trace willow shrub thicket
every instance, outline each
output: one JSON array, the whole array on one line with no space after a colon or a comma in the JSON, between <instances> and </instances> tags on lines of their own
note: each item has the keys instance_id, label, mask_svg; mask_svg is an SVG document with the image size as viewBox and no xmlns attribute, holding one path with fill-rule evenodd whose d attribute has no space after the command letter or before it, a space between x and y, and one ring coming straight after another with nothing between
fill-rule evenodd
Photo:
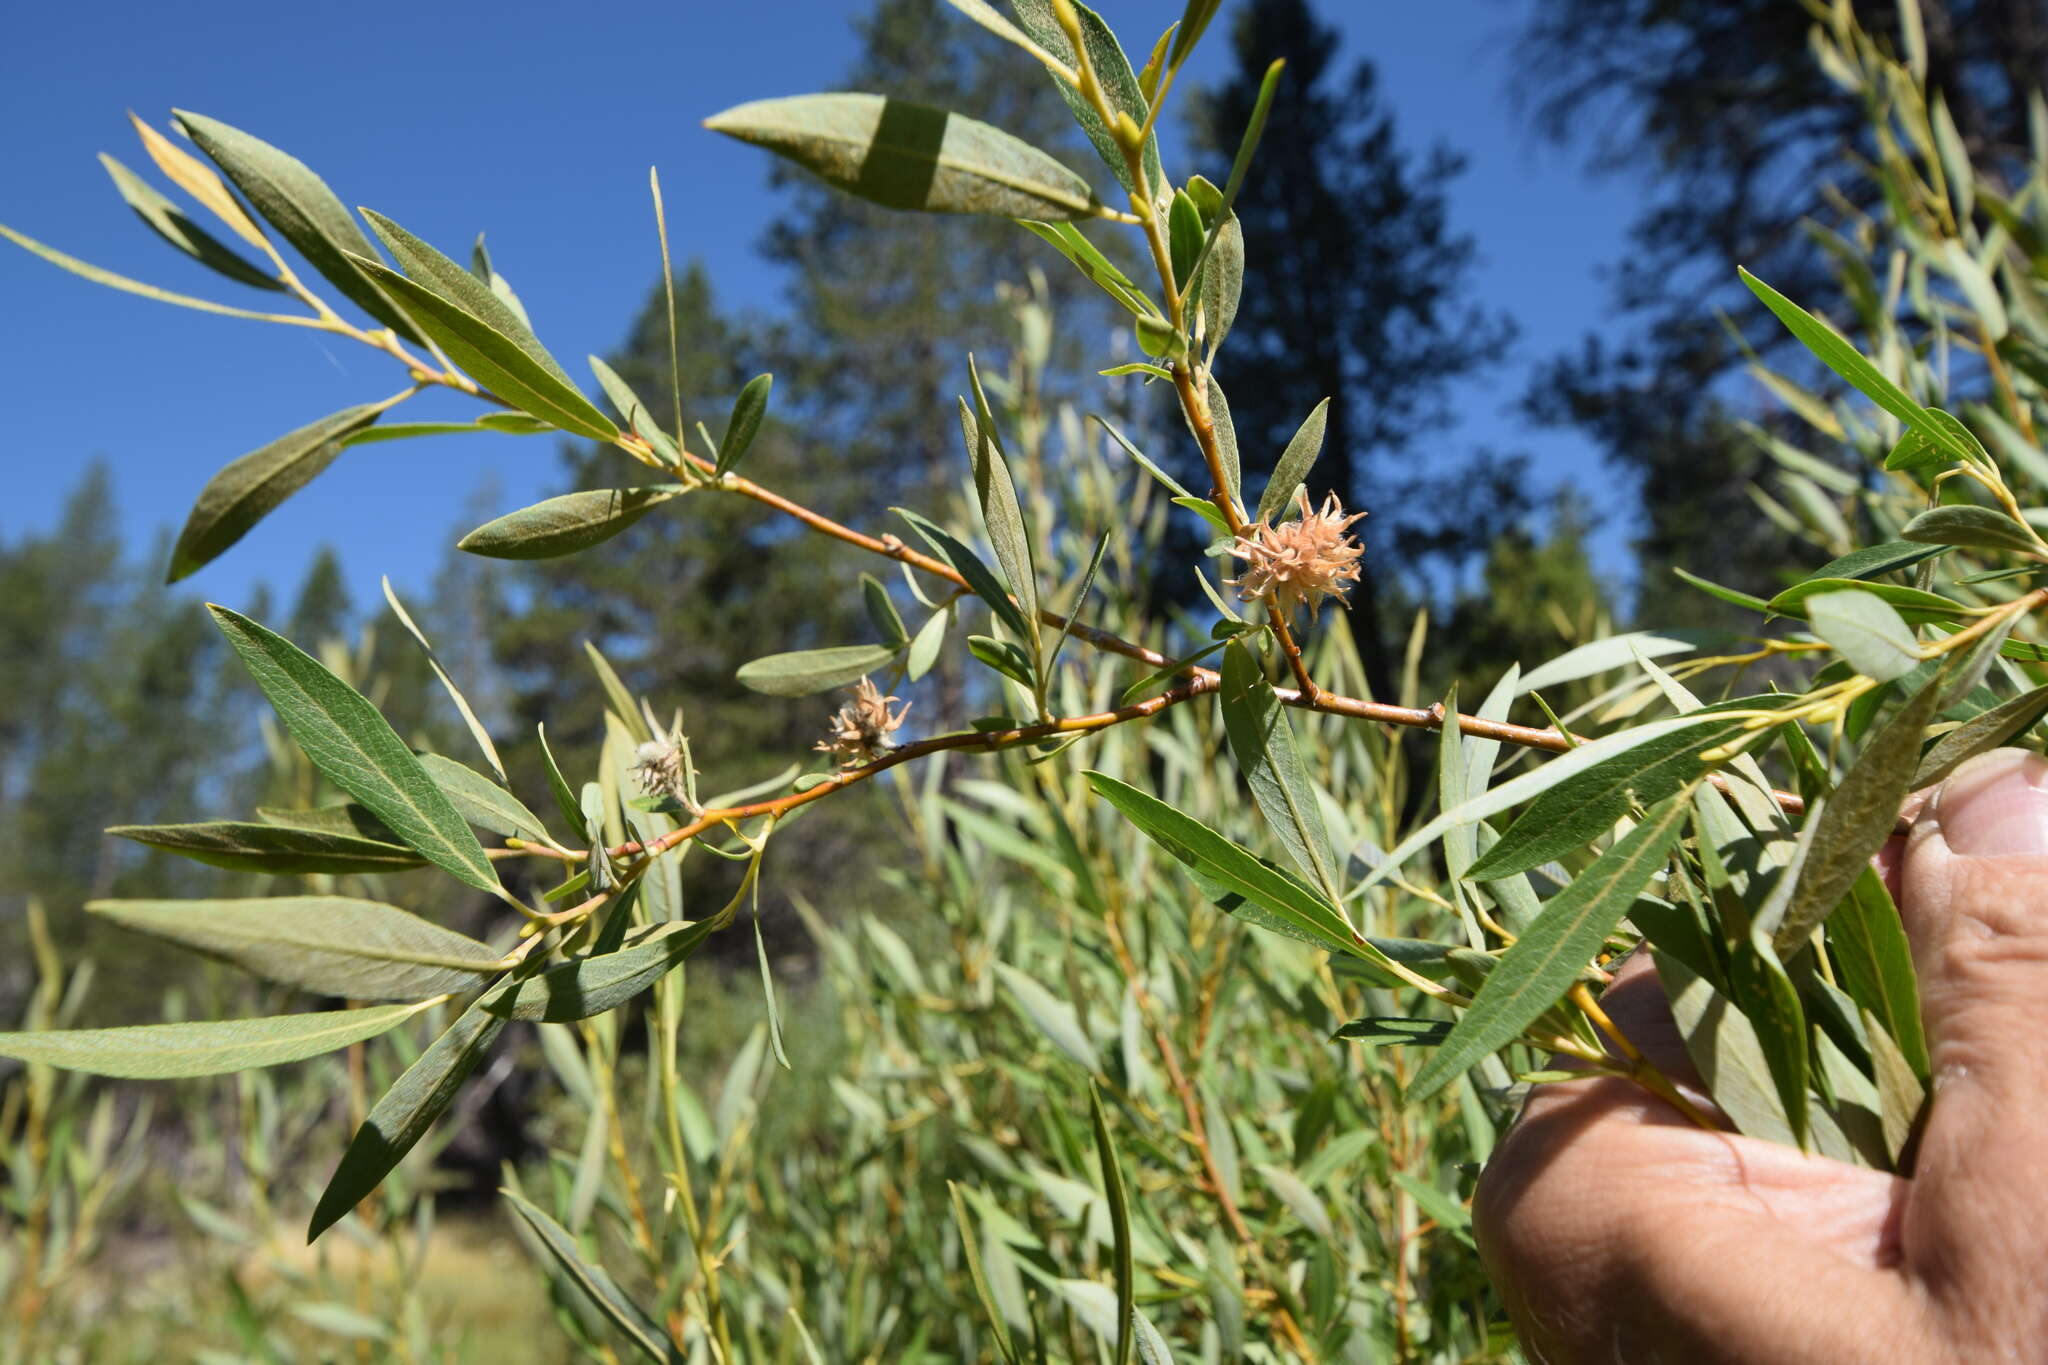
<instances>
[{"instance_id":1,"label":"willow shrub thicket","mask_svg":"<svg viewBox=\"0 0 2048 1365\"><path fill-rule=\"evenodd\" d=\"M1322 443L1319 407L1282 451L1240 449L1228 414L1229 335L1244 268L1232 203L1258 191L1258 141L1280 72L1270 72L1226 185L1167 175L1154 125L1219 3L1196 0L1135 66L1098 15L1069 0L952 1L991 34L1040 60L1103 162L1092 179L967 114L858 93L763 99L707 122L892 208L1009 217L1123 307L1143 359L1106 369L1169 394L1201 464L1206 487L1184 488L1125 434L1039 399L1055 319L1031 290L1013 292L1016 339L1001 373L962 357L961 427L967 502L851 528L744 474L773 381L746 384L719 429L650 408L596 361L600 408L544 348L510 284L480 248L467 268L374 211L355 218L309 168L245 131L193 112L174 119L201 156L138 121L148 159L202 214L109 159L122 198L168 243L272 299L253 309L171 294L0 232L93 281L185 306L349 338L390 356L400 383L230 463L203 489L171 556L174 580L205 564L352 446L474 429L403 420L403 404L430 386L474 396L478 427L603 441L631 477L507 513L467 534L462 549L508 560L566 555L713 497L750 498L873 558L869 638L757 658L738 681L769 696L827 695L817 747L775 775L697 771L685 697L630 695L594 648L608 734L597 771L509 775L451 676L435 668L476 742L464 759L414 751L378 714L345 648L312 653L226 606L209 609L288 732L312 797L300 808L113 831L289 890L246 899L93 902L90 912L289 987L266 1016L93 1029L82 983L49 955L28 1028L0 1040L27 1068L8 1088L11 1320L25 1359L96 1328L65 1296L139 1172L148 1112L125 1113L63 1071L164 1081L219 1108L219 1139L255 1203L234 1216L180 1191L203 1242L233 1244L308 1202L317 1260L279 1264L282 1299L230 1279L211 1359L265 1359L461 1357L420 1297L436 1152L502 1076L508 1027L529 1023L558 1085L546 1161L507 1174L504 1194L570 1352L664 1360L1475 1360L1510 1352L1470 1250L1463 1192L1522 1088L1587 1068L1628 1076L1693 1118L1879 1169L1907 1169L1929 1070L1910 957L1872 856L1909 793L1992 746L2026 741L2048 708L2040 588L2048 482L2048 111L2036 100L2032 165L1972 166L1907 25L1894 57L1840 6L1814 6L1816 59L1870 113L1881 214L1811 227L1857 307L1845 334L1746 274L1744 280L1852 397L1757 369L1814 440L1756 430L1780 467L1756 505L1813 549L1768 602L1692 580L1755 618L1730 637L1637 630L1507 673L1480 698L1412 696L1428 642L1417 626L1399 699L1370 697L1334 603L1358 576L1350 510L1301 495ZM809 806L874 784L909 836L875 896L911 906L907 919L797 904L820 954L802 1028L785 1029L757 915L763 882ZM1611 1030L1598 1002L1608 963L1639 943L1653 953L1707 1092L1678 1088ZM683 970L707 937L730 929L760 950L760 1020L729 1055L705 1058L693 1010L732 1016L728 982ZM245 1074L226 1092L189 1080L333 1054L357 1124L337 1159L318 1157L324 1100ZM425 866L503 907L490 942L389 903L447 903L401 873ZM1195 573L1208 608L1168 624L1140 616L1148 580ZM965 673L953 713L896 699L941 664ZM1170 517L1207 525L1200 563L1160 563ZM500 880L512 864L548 873L531 903Z\"/></svg>"}]
</instances>

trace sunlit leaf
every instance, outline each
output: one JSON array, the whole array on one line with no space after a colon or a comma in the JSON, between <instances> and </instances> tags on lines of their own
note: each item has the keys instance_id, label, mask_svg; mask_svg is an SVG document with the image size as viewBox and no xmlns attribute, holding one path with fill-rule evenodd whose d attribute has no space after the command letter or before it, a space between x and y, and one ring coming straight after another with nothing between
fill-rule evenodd
<instances>
[{"instance_id":1,"label":"sunlit leaf","mask_svg":"<svg viewBox=\"0 0 2048 1365\"><path fill-rule=\"evenodd\" d=\"M542 559L571 554L601 543L623 532L656 506L688 491L678 485L584 490L554 497L495 519L467 533L456 547L479 556L504 559Z\"/></svg>"},{"instance_id":2,"label":"sunlit leaf","mask_svg":"<svg viewBox=\"0 0 2048 1365\"><path fill-rule=\"evenodd\" d=\"M1669 797L1550 900L1503 955L1439 1049L1431 1054L1406 1090L1411 1103L1424 1100L1483 1058L1516 1038L1564 995L1660 867L1682 832L1691 807L1681 794Z\"/></svg>"},{"instance_id":3,"label":"sunlit leaf","mask_svg":"<svg viewBox=\"0 0 2048 1365\"><path fill-rule=\"evenodd\" d=\"M350 407L291 432L225 465L202 489L173 548L167 581L175 582L198 570L238 541L261 520L333 463L352 437L371 426L388 407L387 402Z\"/></svg>"},{"instance_id":4,"label":"sunlit leaf","mask_svg":"<svg viewBox=\"0 0 2048 1365\"><path fill-rule=\"evenodd\" d=\"M295 645L227 608L210 604L208 609L307 757L336 785L362 803L424 857L468 885L498 894L502 890L496 873L464 819L385 720L367 700Z\"/></svg>"},{"instance_id":5,"label":"sunlit leaf","mask_svg":"<svg viewBox=\"0 0 2048 1365\"><path fill-rule=\"evenodd\" d=\"M319 895L227 900L104 900L89 902L85 908L123 927L219 957L258 975L325 995L357 999L412 999L475 988L501 969L499 953L479 941L431 923L392 906L368 900Z\"/></svg>"},{"instance_id":6,"label":"sunlit leaf","mask_svg":"<svg viewBox=\"0 0 2048 1365\"><path fill-rule=\"evenodd\" d=\"M366 1008L218 1021L154 1024L112 1028L0 1033L0 1056L98 1075L130 1079L167 1079L216 1075L296 1061L331 1052L382 1033L434 1003L429 1001Z\"/></svg>"},{"instance_id":7,"label":"sunlit leaf","mask_svg":"<svg viewBox=\"0 0 2048 1365\"><path fill-rule=\"evenodd\" d=\"M833 93L760 100L738 105L706 120L704 127L764 147L802 166L838 188L886 207L911 210L994 214L1013 218L1066 219L1093 215L1098 205L1086 182L1045 153L994 127L946 110L873 94Z\"/></svg>"}]
</instances>

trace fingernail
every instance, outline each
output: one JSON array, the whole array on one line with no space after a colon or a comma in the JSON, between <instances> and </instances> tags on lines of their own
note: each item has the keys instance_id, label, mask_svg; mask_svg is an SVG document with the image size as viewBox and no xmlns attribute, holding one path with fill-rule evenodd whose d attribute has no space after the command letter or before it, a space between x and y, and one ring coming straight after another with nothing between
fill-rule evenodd
<instances>
[{"instance_id":1,"label":"fingernail","mask_svg":"<svg viewBox=\"0 0 2048 1365\"><path fill-rule=\"evenodd\" d=\"M2048 855L2048 758L2020 749L1998 749L1974 758L1957 769L1942 785L1933 804L1938 825L1951 852L1969 856L1988 857Z\"/></svg>"}]
</instances>

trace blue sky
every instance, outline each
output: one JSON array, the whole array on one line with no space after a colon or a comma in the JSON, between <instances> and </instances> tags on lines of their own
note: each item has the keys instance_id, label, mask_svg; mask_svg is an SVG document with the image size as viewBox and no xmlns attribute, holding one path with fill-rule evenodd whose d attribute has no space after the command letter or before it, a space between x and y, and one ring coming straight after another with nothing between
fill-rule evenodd
<instances>
[{"instance_id":1,"label":"blue sky","mask_svg":"<svg viewBox=\"0 0 2048 1365\"><path fill-rule=\"evenodd\" d=\"M549 347L565 361L613 349L659 267L646 189L649 164L661 168L676 252L705 260L725 306L777 308L784 281L754 250L776 207L765 156L699 129L701 117L747 98L833 87L854 57L853 2L778 0L738 6L679 0L576 5L438 3L387 16L322 1L289 6L235 0L194 10L172 6L36 6L10 24L9 78L0 84L0 222L96 264L174 289L252 307L264 297L220 279L162 244L124 208L95 158L102 150L153 174L123 115L129 107L161 124L175 105L222 118L278 144L316 168L348 203L370 205L455 254L482 229ZM403 382L386 359L318 334L202 315L98 288L0 242L0 397L9 416L0 538L46 528L88 461L109 461L129 542L141 549L181 523L195 493L220 464L320 415L394 392ZM1519 321L1523 336L1507 369L1458 390L1462 424L1437 447L1452 456L1480 444L1533 453L1541 481L1575 483L1611 518L1598 543L1603 569L1624 572L1628 511L1588 445L1572 434L1530 431L1511 409L1529 367L1603 320L1602 267L1617 258L1638 202L1625 183L1584 177L1573 155L1537 141L1505 91L1520 0L1449 0L1426 6L1324 0L1350 55L1375 58L1406 146L1445 140L1471 159L1453 192L1452 222L1478 239L1478 294ZM189 585L212 600L243 603L260 580L291 586L320 542L339 546L359 605L375 600L377 575L423 588L454 536L480 518L554 492L559 466L549 438L463 436L377 444L353 451ZM1181 0L1099 0L1105 16L1127 34L1153 34L1180 13ZM1191 72L1206 80L1224 67L1229 6ZM437 415L419 401L408 418Z\"/></svg>"}]
</instances>

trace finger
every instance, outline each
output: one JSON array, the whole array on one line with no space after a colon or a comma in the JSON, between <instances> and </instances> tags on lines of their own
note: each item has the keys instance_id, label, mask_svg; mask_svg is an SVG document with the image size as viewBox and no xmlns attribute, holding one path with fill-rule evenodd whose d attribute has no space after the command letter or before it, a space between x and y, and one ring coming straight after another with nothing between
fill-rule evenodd
<instances>
[{"instance_id":1,"label":"finger","mask_svg":"<svg viewBox=\"0 0 2048 1365\"><path fill-rule=\"evenodd\" d=\"M1909 1269L1987 1350L2041 1339L2048 1330L2048 1298L2033 1290L2035 1270L2048 1259L2048 1165L2040 1145L2048 1124L2048 848L2048 760L2015 749L1980 755L1950 776L1914 826L1903 862L1901 912L1914 949L1934 1066L1934 1094L1914 1171L1914 1191L1902 1231Z\"/></svg>"},{"instance_id":2,"label":"finger","mask_svg":"<svg viewBox=\"0 0 2048 1365\"><path fill-rule=\"evenodd\" d=\"M1547 1365L1624 1360L1672 1360L1780 1365L1874 1359L1935 1360L1929 1316L1893 1270L1906 1183L1889 1175L1804 1156L1786 1147L1693 1128L1629 1081L1605 1078L1546 1086L1488 1163L1473 1209L1482 1253L1533 1358Z\"/></svg>"}]
</instances>

